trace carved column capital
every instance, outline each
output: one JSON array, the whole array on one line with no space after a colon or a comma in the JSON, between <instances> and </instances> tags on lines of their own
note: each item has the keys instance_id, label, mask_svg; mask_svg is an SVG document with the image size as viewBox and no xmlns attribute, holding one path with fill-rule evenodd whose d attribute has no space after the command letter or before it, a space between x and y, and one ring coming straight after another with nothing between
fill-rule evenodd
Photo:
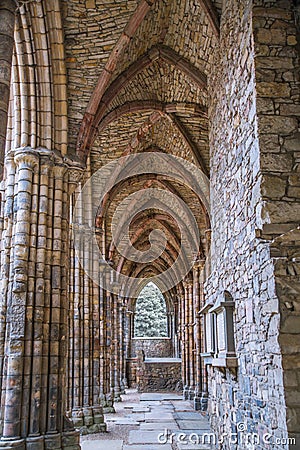
<instances>
[{"instance_id":1,"label":"carved column capital","mask_svg":"<svg viewBox=\"0 0 300 450\"><path fill-rule=\"evenodd\" d=\"M38 165L39 161L39 155L30 148L24 147L26 148L18 149L14 152L14 161L16 165L19 169L22 168L30 169L32 170Z\"/></svg>"},{"instance_id":2,"label":"carved column capital","mask_svg":"<svg viewBox=\"0 0 300 450\"><path fill-rule=\"evenodd\" d=\"M79 167L70 167L68 171L69 191L70 194L72 194L75 190L79 183L82 179L84 172L83 168Z\"/></svg>"},{"instance_id":3,"label":"carved column capital","mask_svg":"<svg viewBox=\"0 0 300 450\"><path fill-rule=\"evenodd\" d=\"M64 165L54 165L53 169L54 177L57 179L63 179L67 169Z\"/></svg>"}]
</instances>

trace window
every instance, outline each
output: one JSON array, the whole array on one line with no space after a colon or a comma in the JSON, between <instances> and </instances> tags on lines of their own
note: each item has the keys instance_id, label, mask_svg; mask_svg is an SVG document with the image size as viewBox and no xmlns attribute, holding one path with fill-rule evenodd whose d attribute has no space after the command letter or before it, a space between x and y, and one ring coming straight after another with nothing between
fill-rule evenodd
<instances>
[{"instance_id":1,"label":"window","mask_svg":"<svg viewBox=\"0 0 300 450\"><path fill-rule=\"evenodd\" d=\"M154 283L151 282L143 288L138 297L136 303L134 323L134 337L168 337L167 325L166 302L160 290Z\"/></svg>"}]
</instances>

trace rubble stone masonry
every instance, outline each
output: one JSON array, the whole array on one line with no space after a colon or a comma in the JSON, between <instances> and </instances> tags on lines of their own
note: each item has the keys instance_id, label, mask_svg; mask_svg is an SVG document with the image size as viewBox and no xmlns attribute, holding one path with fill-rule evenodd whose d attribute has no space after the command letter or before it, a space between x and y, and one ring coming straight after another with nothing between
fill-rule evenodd
<instances>
[{"instance_id":1,"label":"rubble stone masonry","mask_svg":"<svg viewBox=\"0 0 300 450\"><path fill-rule=\"evenodd\" d=\"M209 113L210 121L212 219L212 273L206 285L206 295L213 303L227 291L231 294L235 302L235 343L238 360L237 372L209 367L209 411L212 417L212 427L219 434L237 432L237 424L243 423L247 433L258 432L261 438L266 432L279 441L286 437L286 415L283 374L283 368L292 369L289 365L284 366L278 338L281 323L277 283L274 271L274 263L279 264L271 257L270 245L273 238L295 227L299 213L299 196L297 192L298 125L296 117L299 112L299 87L297 71L296 29L290 1L268 2L255 2L230 0L223 5L219 53L216 57L215 69L208 79L211 104ZM290 431L291 437L299 426L299 416L294 408L293 413L294 426ZM296 368L288 383L297 383ZM282 444L274 444L273 449L289 448ZM263 450L266 445L262 442L254 448ZM241 443L236 447L243 450L246 446ZM233 448L227 443L224 448Z\"/></svg>"}]
</instances>

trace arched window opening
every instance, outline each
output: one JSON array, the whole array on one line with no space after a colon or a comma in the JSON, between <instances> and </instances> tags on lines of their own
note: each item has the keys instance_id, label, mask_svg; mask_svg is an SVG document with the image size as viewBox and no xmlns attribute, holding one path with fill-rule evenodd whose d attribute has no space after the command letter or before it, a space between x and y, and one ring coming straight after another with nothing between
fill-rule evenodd
<instances>
[{"instance_id":1,"label":"arched window opening","mask_svg":"<svg viewBox=\"0 0 300 450\"><path fill-rule=\"evenodd\" d=\"M168 337L167 309L165 300L160 290L154 283L150 282L143 288L138 297L136 302L134 326L134 337Z\"/></svg>"}]
</instances>

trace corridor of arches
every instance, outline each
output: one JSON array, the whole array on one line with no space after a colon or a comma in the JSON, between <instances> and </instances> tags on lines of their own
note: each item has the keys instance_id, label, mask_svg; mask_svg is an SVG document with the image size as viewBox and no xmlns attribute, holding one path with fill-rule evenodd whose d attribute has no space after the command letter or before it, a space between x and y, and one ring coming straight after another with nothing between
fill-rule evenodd
<instances>
[{"instance_id":1,"label":"corridor of arches","mask_svg":"<svg viewBox=\"0 0 300 450\"><path fill-rule=\"evenodd\" d=\"M126 389L182 396L182 401L209 418L212 432L225 441L218 447L224 450L246 450L243 436L231 443L230 435L242 429L259 437L256 449L265 450L264 436L271 435L270 449L284 450L300 444L299 371L300 297L299 268L300 167L299 144L299 38L300 8L298 0L0 0L0 156L1 176L0 409L0 446L10 450L78 450L80 432L97 433L106 431L105 414L112 414Z\"/></svg>"}]
</instances>

